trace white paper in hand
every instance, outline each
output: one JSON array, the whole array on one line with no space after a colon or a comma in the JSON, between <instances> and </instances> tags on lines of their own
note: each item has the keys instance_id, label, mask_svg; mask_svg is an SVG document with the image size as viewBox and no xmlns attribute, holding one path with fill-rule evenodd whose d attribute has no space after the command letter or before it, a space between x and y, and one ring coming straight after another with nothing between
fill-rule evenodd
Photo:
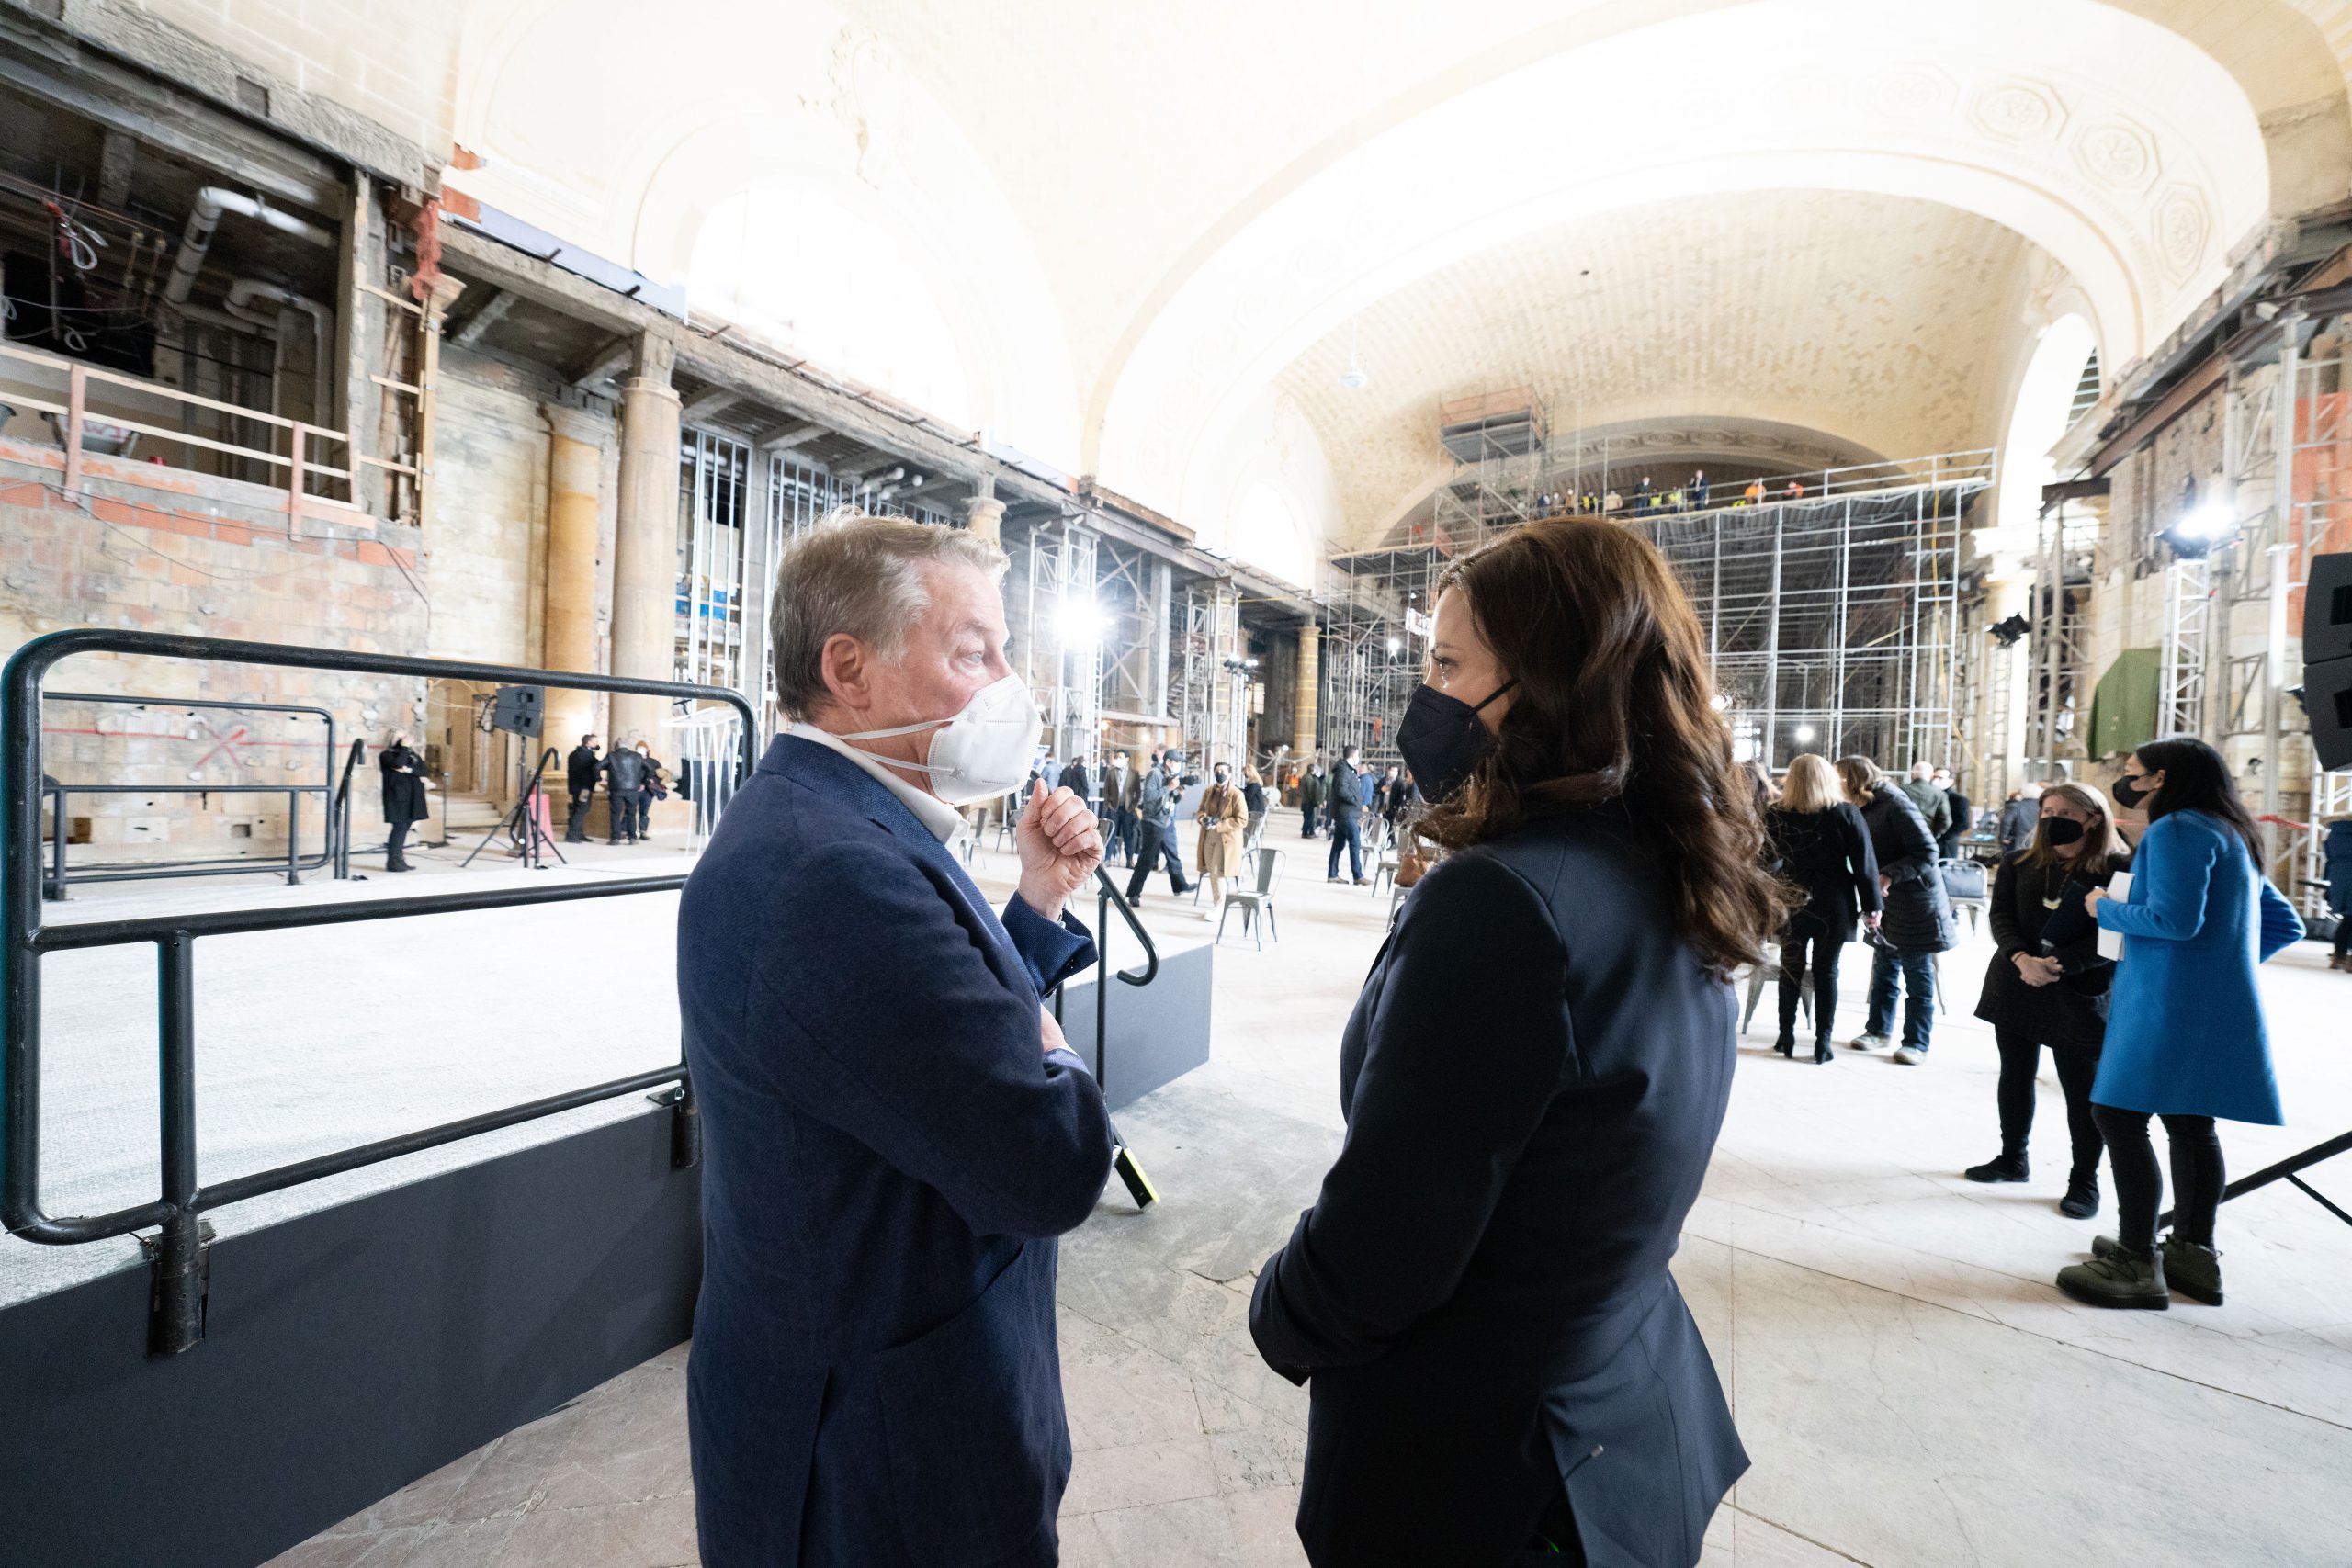
<instances>
[{"instance_id":1,"label":"white paper in hand","mask_svg":"<svg viewBox=\"0 0 2352 1568\"><path fill-rule=\"evenodd\" d=\"M2112 961L2120 961L2124 951L2124 937L2122 933L2101 927L2098 936L2098 950L2100 956ZM2120 902L2128 902L2132 878L2131 873L2117 873L2111 878L2107 889L2109 896Z\"/></svg>"}]
</instances>

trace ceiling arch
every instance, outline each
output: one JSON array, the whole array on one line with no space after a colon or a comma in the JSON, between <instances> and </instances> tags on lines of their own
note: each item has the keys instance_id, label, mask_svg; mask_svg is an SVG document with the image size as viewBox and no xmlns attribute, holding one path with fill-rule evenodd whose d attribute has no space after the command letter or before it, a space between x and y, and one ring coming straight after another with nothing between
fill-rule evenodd
<instances>
[{"instance_id":1,"label":"ceiling arch","mask_svg":"<svg viewBox=\"0 0 2352 1568\"><path fill-rule=\"evenodd\" d=\"M2177 36L2088 0L1993 0L1969 8L1887 8L1838 0L1763 0L1603 40L1453 98L1355 149L1260 214L1178 289L1145 332L1101 412L1095 465L1109 482L1181 514L1194 502L1193 462L1258 386L1349 314L1434 270L1546 227L1662 198L1698 203L1735 191L1788 187L1924 197L1993 220L2057 256L2093 300L2102 336L2131 357L2215 283L2229 245L2266 214L2262 133L2245 95L2221 66ZM1393 191L1429 192L1418 221L1398 220Z\"/></svg>"},{"instance_id":2,"label":"ceiling arch","mask_svg":"<svg viewBox=\"0 0 2352 1568\"><path fill-rule=\"evenodd\" d=\"M1692 418L1753 436L1771 428L1804 431L1834 449L1814 467L1861 453L1894 458L1992 445L1997 433L1998 357L1986 350L2010 330L2011 302L2036 253L2017 232L1940 203L1874 194L1766 190L1623 209L1538 231L1432 271L1328 333L1280 372L1275 383L1306 412L1338 478L1345 536L1379 534L1451 465L1436 441L1440 404L1451 399L1524 385L1545 405L1554 434L1669 424ZM1351 389L1341 375L1352 360L1369 379Z\"/></svg>"}]
</instances>

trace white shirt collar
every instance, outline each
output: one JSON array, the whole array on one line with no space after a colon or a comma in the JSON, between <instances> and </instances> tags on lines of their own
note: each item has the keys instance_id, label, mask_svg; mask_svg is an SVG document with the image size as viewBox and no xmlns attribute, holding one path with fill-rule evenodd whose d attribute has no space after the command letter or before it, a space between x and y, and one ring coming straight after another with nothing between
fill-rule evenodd
<instances>
[{"instance_id":1,"label":"white shirt collar","mask_svg":"<svg viewBox=\"0 0 2352 1568\"><path fill-rule=\"evenodd\" d=\"M804 721L793 724L786 733L821 745L841 754L881 784L910 809L920 823L944 843L949 843L967 824L955 807L900 778L888 768L842 739Z\"/></svg>"}]
</instances>

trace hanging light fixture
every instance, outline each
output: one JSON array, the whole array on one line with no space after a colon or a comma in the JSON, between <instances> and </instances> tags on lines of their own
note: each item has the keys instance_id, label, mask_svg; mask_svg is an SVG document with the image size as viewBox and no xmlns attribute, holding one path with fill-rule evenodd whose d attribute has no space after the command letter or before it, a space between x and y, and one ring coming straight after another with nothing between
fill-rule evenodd
<instances>
[{"instance_id":1,"label":"hanging light fixture","mask_svg":"<svg viewBox=\"0 0 2352 1568\"><path fill-rule=\"evenodd\" d=\"M1339 378L1340 384L1350 390L1360 389L1369 384L1370 378L1361 365L1359 355L1358 326L1351 322L1351 349L1347 367Z\"/></svg>"}]
</instances>

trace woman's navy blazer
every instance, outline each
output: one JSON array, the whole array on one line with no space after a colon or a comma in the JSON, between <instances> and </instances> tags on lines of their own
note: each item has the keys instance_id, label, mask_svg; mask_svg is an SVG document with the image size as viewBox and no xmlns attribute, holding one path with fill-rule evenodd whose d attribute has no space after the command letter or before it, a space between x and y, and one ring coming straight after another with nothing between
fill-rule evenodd
<instances>
[{"instance_id":1,"label":"woman's navy blazer","mask_svg":"<svg viewBox=\"0 0 2352 1568\"><path fill-rule=\"evenodd\" d=\"M1317 1568L1473 1568L1515 1560L1544 1505L1566 1488L1592 1568L1670 1568L1697 1562L1709 1515L1748 1463L1706 1348L1668 1269L1725 1113L1736 1058L1734 996L1677 933L1665 880L1620 814L1604 807L1551 818L1446 858L1412 890L1346 1028L1340 1089L1349 1128L1341 1154L1288 1243L1261 1270L1250 1319L1258 1348L1277 1371L1311 1382L1311 1416L1298 1530Z\"/></svg>"}]
</instances>

